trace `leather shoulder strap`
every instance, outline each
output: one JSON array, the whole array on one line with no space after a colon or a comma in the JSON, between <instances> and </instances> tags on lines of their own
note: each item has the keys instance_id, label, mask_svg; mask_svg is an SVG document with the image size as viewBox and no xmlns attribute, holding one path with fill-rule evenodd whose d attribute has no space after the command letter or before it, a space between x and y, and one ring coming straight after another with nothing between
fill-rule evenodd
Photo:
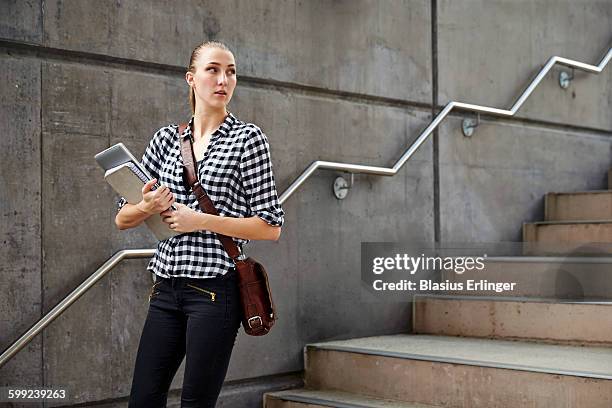
<instances>
[{"instance_id":1,"label":"leather shoulder strap","mask_svg":"<svg viewBox=\"0 0 612 408\"><path fill-rule=\"evenodd\" d=\"M181 153L185 169L183 177L186 184L191 187L198 181L195 172L195 165L196 161L194 152L193 151L192 140L188 137L186 141L184 137L183 139L183 134L188 124L183 123L179 125L179 137L181 149Z\"/></svg>"},{"instance_id":2,"label":"leather shoulder strap","mask_svg":"<svg viewBox=\"0 0 612 408\"><path fill-rule=\"evenodd\" d=\"M216 208L198 180L195 169L195 165L196 161L191 138L183 138L182 135L188 124L181 124L179 127L179 137L184 168L183 176L185 184L188 185L195 195L202 210L209 214L218 215ZM228 254L235 262L239 262L240 252L235 242L231 237L217 233L216 235L222 244L225 250Z\"/></svg>"}]
</instances>

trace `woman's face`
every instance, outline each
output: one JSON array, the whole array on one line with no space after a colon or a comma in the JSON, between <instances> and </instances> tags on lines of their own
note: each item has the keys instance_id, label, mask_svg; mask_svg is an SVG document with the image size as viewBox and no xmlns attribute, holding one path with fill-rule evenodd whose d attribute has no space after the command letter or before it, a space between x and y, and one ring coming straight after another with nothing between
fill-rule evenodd
<instances>
[{"instance_id":1,"label":"woman's face","mask_svg":"<svg viewBox=\"0 0 612 408\"><path fill-rule=\"evenodd\" d=\"M196 99L196 108L200 103L214 109L224 109L231 99L237 82L234 55L230 52L222 49L210 47L205 47L200 53L195 62L195 72L186 72L186 81L194 88Z\"/></svg>"}]
</instances>

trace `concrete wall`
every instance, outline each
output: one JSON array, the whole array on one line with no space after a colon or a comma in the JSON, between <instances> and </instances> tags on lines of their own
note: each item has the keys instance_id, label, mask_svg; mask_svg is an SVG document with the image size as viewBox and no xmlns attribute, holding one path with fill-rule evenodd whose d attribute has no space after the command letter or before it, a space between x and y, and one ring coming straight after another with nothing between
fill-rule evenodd
<instances>
[{"instance_id":1,"label":"concrete wall","mask_svg":"<svg viewBox=\"0 0 612 408\"><path fill-rule=\"evenodd\" d=\"M536 70L555 54L596 64L610 44L612 5L609 1L423 1L184 1L179 10L172 2L49 1L0 2L0 116L2 159L0 163L0 237L0 346L4 348L119 249L155 246L155 242L143 226L125 233L114 229L114 193L104 182L92 155L120 140L140 156L155 129L189 117L183 71L193 46L212 37L226 42L235 50L240 80L230 108L239 118L259 124L269 136L278 190L282 192L315 159L391 166L431 119L431 113L451 99L508 107ZM280 319L271 334L259 339L240 334L227 378L239 391L245 378L268 383L277 375L302 370L302 348L306 342L405 331L410 327L410 303L367 303L360 300L359 250L361 241L429 240L518 241L522 222L541 218L544 192L603 188L610 159L612 68L597 76L578 74L568 90L560 89L552 73L514 119L485 118L471 139L460 134L461 114L452 115L441 125L437 140L429 139L394 178L358 175L347 199L338 202L330 192L335 172L317 172L284 204L286 223L279 243L253 242L248 251L267 265ZM0 385L58 385L71 389L71 403L120 399L129 395L134 358L146 310L150 279L144 259L122 262L0 371ZM171 388L181 388L182 366Z\"/></svg>"},{"instance_id":2,"label":"concrete wall","mask_svg":"<svg viewBox=\"0 0 612 408\"><path fill-rule=\"evenodd\" d=\"M439 159L440 189L440 237L442 241L460 242L465 240L476 242L521 241L521 222L543 220L543 197L546 192L603 189L606 185L606 174L610 164L610 137L612 129L612 70L609 65L599 76L578 71L568 89L562 89L558 82L559 71L566 68L557 65L544 79L512 120L484 120L472 138L464 138L461 132L461 120L465 115L445 122L440 129ZM597 65L612 44L612 3L608 1L546 1L469 0L463 1L439 0L437 5L438 83L438 100L440 104L455 100L509 109L520 94L549 58L556 55Z\"/></svg>"}]
</instances>

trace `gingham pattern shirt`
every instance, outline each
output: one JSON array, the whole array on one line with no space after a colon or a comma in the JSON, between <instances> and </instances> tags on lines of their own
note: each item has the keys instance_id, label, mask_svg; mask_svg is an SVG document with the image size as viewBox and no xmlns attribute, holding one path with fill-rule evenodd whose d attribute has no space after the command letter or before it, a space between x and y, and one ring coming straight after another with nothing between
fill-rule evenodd
<instances>
[{"instance_id":1,"label":"gingham pattern shirt","mask_svg":"<svg viewBox=\"0 0 612 408\"><path fill-rule=\"evenodd\" d=\"M284 213L278 200L267 138L260 128L253 124L240 121L230 112L219 128L212 134L203 159L197 162L198 177L202 186L211 199L220 215L232 217L249 217L256 215L272 226L283 226ZM146 268L161 277L181 277L206 278L224 275L234 264L214 232L201 230L175 236L158 242L155 254ZM178 125L172 124L158 130L153 136L144 153L141 162L150 175L169 188L174 195L176 202L184 204L198 212L202 212L195 196L189 193L183 181L183 163L180 151ZM191 137L192 118L182 137ZM121 196L117 204L118 211L128 202ZM233 238L240 248L249 240Z\"/></svg>"}]
</instances>

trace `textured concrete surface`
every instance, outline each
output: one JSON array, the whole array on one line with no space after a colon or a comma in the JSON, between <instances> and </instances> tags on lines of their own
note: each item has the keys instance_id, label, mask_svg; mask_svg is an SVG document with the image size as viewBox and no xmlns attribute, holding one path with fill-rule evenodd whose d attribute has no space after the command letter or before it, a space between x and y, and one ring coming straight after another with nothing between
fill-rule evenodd
<instances>
[{"instance_id":1,"label":"textured concrete surface","mask_svg":"<svg viewBox=\"0 0 612 408\"><path fill-rule=\"evenodd\" d=\"M335 336L349 337L363 335L369 331L389 332L401 328L402 305L383 302L370 305L359 301L361 290L360 261L358 255L362 241L404 241L412 238L427 242L433 239L431 202L432 198L432 172L428 162L431 146L428 141L403 171L393 178L355 176L356 183L349 193L349 199L338 201L327 193L336 175L331 172L321 173L308 181L298 196L299 237L300 247L298 257L301 273L299 277L299 336L307 341ZM386 109L386 114L381 110L364 108L361 115L367 117L368 121L352 131L348 130L349 119L343 120L343 114L333 115L341 120L348 138L344 143L335 137L326 144L318 143L319 157L326 159L335 157L341 161L352 160L359 150L382 156L377 160L362 158L360 163L390 165L396 160L398 151L408 144L396 135L407 129L414 129L423 123L425 115L405 116L398 110ZM375 130L383 125L389 131L377 136ZM301 164L306 162L301 154L298 159Z\"/></svg>"},{"instance_id":2,"label":"textured concrete surface","mask_svg":"<svg viewBox=\"0 0 612 408\"><path fill-rule=\"evenodd\" d=\"M542 0L517 3L512 0L468 0L464 1L440 0L438 4L438 33L439 101L442 105L451 100L456 100L508 109L549 58L555 55L597 65L610 47L610 28L612 24L612 3L604 0L586 0L578 2L570 0ZM600 91L612 89L612 70L607 69L598 75L577 72L568 90L559 86L559 72L563 67L557 65L544 79L518 113L518 117L610 130L612 129L612 118L609 113L612 108L612 98L609 92Z\"/></svg>"},{"instance_id":3,"label":"textured concrete surface","mask_svg":"<svg viewBox=\"0 0 612 408\"><path fill-rule=\"evenodd\" d=\"M291 401L284 401L280 399L274 399L269 402L266 402L265 408L277 408L281 407L292 408L313 408L326 407L326 405L322 405L303 403Z\"/></svg>"},{"instance_id":4,"label":"textured concrete surface","mask_svg":"<svg viewBox=\"0 0 612 408\"><path fill-rule=\"evenodd\" d=\"M290 374L245 381L236 382L224 385L218 400L218 406L224 408L241 408L246 406L261 407L264 393L277 391L294 388L303 387L303 378L301 370L299 373Z\"/></svg>"},{"instance_id":5,"label":"textured concrete surface","mask_svg":"<svg viewBox=\"0 0 612 408\"><path fill-rule=\"evenodd\" d=\"M303 381L301 373L296 373L284 374L272 377L266 377L243 381L225 383L218 398L216 406L220 408L233 408L256 407L261 408L264 393L272 392L303 387ZM181 390L170 390L167 401L167 408L181 408ZM97 408L128 408L128 397L105 403L104 402L93 405Z\"/></svg>"},{"instance_id":6,"label":"textured concrete surface","mask_svg":"<svg viewBox=\"0 0 612 408\"><path fill-rule=\"evenodd\" d=\"M519 126L513 123L485 122L480 125L473 136L469 138L462 136L460 119L451 118L445 121L440 131L440 213L442 242L476 242L487 243L505 241L521 242L521 226L524 221L538 221L544 218L544 194L553 191L572 191L603 189L610 164L610 141L607 137L533 126Z\"/></svg>"},{"instance_id":7,"label":"textured concrete surface","mask_svg":"<svg viewBox=\"0 0 612 408\"><path fill-rule=\"evenodd\" d=\"M528 243L535 243L534 247L526 247L526 254L556 254L567 255L572 253L579 254L608 254L612 253L612 220L610 221L595 221L591 222L569 221L558 221L531 223L524 223L523 228L523 240Z\"/></svg>"},{"instance_id":8,"label":"textured concrete surface","mask_svg":"<svg viewBox=\"0 0 612 408\"><path fill-rule=\"evenodd\" d=\"M39 112L41 100L40 87L40 62L33 59L4 57L0 59L0 137L0 217L0 347L2 351L19 337L40 317L41 309L41 170L40 117ZM41 363L42 359L40 336L31 343L0 370L0 386L38 384L42 381Z\"/></svg>"},{"instance_id":9,"label":"textured concrete surface","mask_svg":"<svg viewBox=\"0 0 612 408\"><path fill-rule=\"evenodd\" d=\"M612 378L612 352L609 348L595 347L579 347L560 345L552 345L522 342L441 336L398 334L399 335L378 336L309 344L306 349L307 358L321 350L334 350L340 352L362 353L377 356L385 355L402 359L410 359L446 362L471 365L512 368L516 370L555 373L562 372L589 378Z\"/></svg>"},{"instance_id":10,"label":"textured concrete surface","mask_svg":"<svg viewBox=\"0 0 612 408\"><path fill-rule=\"evenodd\" d=\"M601 408L608 407L612 399L612 388L610 380L604 380L526 371L512 371L496 368L397 358L313 348L309 349L306 368L306 386L319 389L325 388L414 402L454 408L498 408L528 406L548 408Z\"/></svg>"},{"instance_id":11,"label":"textured concrete surface","mask_svg":"<svg viewBox=\"0 0 612 408\"><path fill-rule=\"evenodd\" d=\"M483 299L427 297L415 297L415 317L413 321L414 333L451 336L496 338L503 339L526 339L549 342L575 344L612 345L612 318L610 312L612 304L583 304L548 302L506 301L499 299Z\"/></svg>"},{"instance_id":12,"label":"textured concrete surface","mask_svg":"<svg viewBox=\"0 0 612 408\"><path fill-rule=\"evenodd\" d=\"M202 39L219 38L234 46L239 62L238 75L292 82L325 88L430 103L432 89L430 7L429 2L398 1L394 2L361 1L357 3L326 0L303 2L296 0L273 2L260 1L244 2L237 0L220 3L213 1L189 1L181 3L181 12L177 14L175 4L161 2L145 7L135 3L100 3L92 0L68 1L45 1L44 29L47 46L186 67L189 53Z\"/></svg>"},{"instance_id":13,"label":"textured concrete surface","mask_svg":"<svg viewBox=\"0 0 612 408\"><path fill-rule=\"evenodd\" d=\"M107 145L106 138L72 133L52 133L43 131L43 197L44 201L43 236L44 260L43 272L44 298L44 313L48 311L92 273L111 255L109 242L110 226L106 221L108 214L107 207L99 205L104 198L103 192L93 180L98 176L99 170L96 163L91 161L92 153L103 150ZM99 282L44 331L44 352L45 378L48 384L57 384L71 388L71 401L82 401L94 395L108 399L114 394L109 381L113 369L109 364L111 342L109 313L110 309L110 288L108 278Z\"/></svg>"},{"instance_id":14,"label":"textured concrete surface","mask_svg":"<svg viewBox=\"0 0 612 408\"><path fill-rule=\"evenodd\" d=\"M384 399L375 398L363 395L333 390L320 390L298 389L271 393L267 394L264 401L264 408L290 408L327 407L360 407L383 408L432 408L434 407Z\"/></svg>"},{"instance_id":15,"label":"textured concrete surface","mask_svg":"<svg viewBox=\"0 0 612 408\"><path fill-rule=\"evenodd\" d=\"M35 0L24 2L16 0L4 0L2 3L2 13L0 13L0 37L20 41L24 41L36 43L42 42L42 21L43 11L41 5L43 0Z\"/></svg>"},{"instance_id":16,"label":"textured concrete surface","mask_svg":"<svg viewBox=\"0 0 612 408\"><path fill-rule=\"evenodd\" d=\"M473 270L467 271L460 275L451 271L442 273L442 280L448 280L452 282L462 282L485 279L491 282L512 282L516 283L515 289L511 292L498 293L494 291L477 290L468 292L464 290L447 292L459 295L482 296L528 297L562 299L612 299L612 283L610 279L611 263L604 261L600 263L589 263L587 259L583 261L578 257L540 258L540 261L526 261L518 256L514 261L496 261L488 258L485 263L486 269L482 271Z\"/></svg>"},{"instance_id":17,"label":"textured concrete surface","mask_svg":"<svg viewBox=\"0 0 612 408\"><path fill-rule=\"evenodd\" d=\"M109 87L109 73L102 69L84 65L63 64L52 62L44 62L42 68L42 116L44 131L49 133L72 134L96 137L101 141L105 141L110 130L111 123L110 118L110 102L111 94Z\"/></svg>"},{"instance_id":18,"label":"textured concrete surface","mask_svg":"<svg viewBox=\"0 0 612 408\"><path fill-rule=\"evenodd\" d=\"M595 220L612 220L612 191L603 190L605 191L580 192L572 193L548 193L545 197L545 221Z\"/></svg>"}]
</instances>

